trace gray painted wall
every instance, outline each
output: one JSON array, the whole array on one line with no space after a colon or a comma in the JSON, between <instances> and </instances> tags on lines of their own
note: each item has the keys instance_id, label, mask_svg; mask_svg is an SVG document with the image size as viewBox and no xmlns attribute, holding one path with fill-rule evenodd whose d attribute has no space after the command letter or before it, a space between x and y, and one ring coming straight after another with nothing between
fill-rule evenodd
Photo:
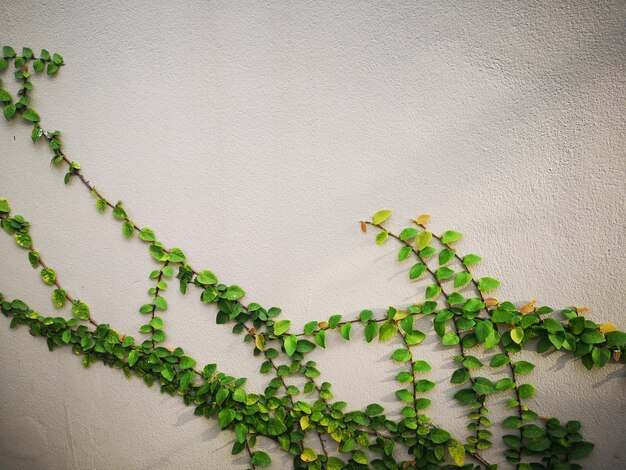
<instances>
[{"instance_id":1,"label":"gray painted wall","mask_svg":"<svg viewBox=\"0 0 626 470\"><path fill-rule=\"evenodd\" d=\"M558 1L554 2L278 2L24 1L0 0L0 42L61 52L68 64L55 79L37 79L34 103L48 128L63 130L68 154L83 164L88 179L113 200L122 199L136 222L152 227L168 246L181 246L194 266L213 269L223 281L243 285L251 301L280 306L296 326L340 312L352 318L363 308L383 309L419 300L391 243L381 248L358 231L357 221L382 208L395 208L394 227L422 212L433 213L433 230L458 229L466 234L458 250L485 256L477 275L492 275L504 281L497 297L523 302L533 298L554 307L589 306L591 318L624 327L625 242L624 35L626 8L623 2ZM245 460L229 456L233 437L194 415L191 408L100 365L85 371L69 350L48 353L46 343L3 324L0 330L0 467L4 469L244 468ZM69 290L89 304L96 318L132 334L143 321L136 309L146 300L152 262L138 240L124 241L118 224L96 213L93 199L76 182L64 187L60 169L50 168L47 148L32 145L27 125L0 124L0 191L33 225L34 242ZM584 432L598 444L588 468L624 468L625 370L614 366L592 373L557 353L540 360L530 380L540 388L531 406L542 414L584 420ZM262 388L266 379L257 376L258 362L228 327L214 325L214 312L199 303L195 292L184 298L171 288L166 319L171 344L182 345L202 362L217 362L225 372L249 376L252 388ZM396 346L332 340L326 350L314 353L326 379L333 383L336 397L358 407L377 401L393 405L395 366L385 359ZM0 288L7 296L24 298L41 311L52 311L50 293L8 236L0 237ZM451 401L449 353L431 341L415 350L437 366L433 414L442 425L462 429L464 412ZM503 398L494 400L492 414L499 420ZM278 459L276 469L289 465Z\"/></svg>"}]
</instances>

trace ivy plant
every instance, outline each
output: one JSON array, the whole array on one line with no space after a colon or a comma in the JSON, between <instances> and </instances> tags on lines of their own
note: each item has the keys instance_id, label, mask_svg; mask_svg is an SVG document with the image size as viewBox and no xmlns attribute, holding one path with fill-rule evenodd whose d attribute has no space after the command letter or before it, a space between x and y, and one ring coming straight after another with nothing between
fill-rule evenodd
<instances>
[{"instance_id":1,"label":"ivy plant","mask_svg":"<svg viewBox=\"0 0 626 470\"><path fill-rule=\"evenodd\" d=\"M472 269L482 260L477 254L459 254L457 245L464 235L452 229L438 235L428 228L429 215L423 214L397 234L386 227L392 210L381 210L359 224L363 232L374 231L376 244L397 243L397 261L406 269L406 282L427 279L427 286L415 304L390 306L382 315L365 308L355 319L336 315L309 322L298 332L277 307L266 308L255 302L247 302L245 289L236 284L222 283L213 270L190 266L182 248L165 246L152 229L135 222L122 202L106 197L84 176L82 166L65 153L61 132L44 129L39 113L31 106L33 73L55 76L66 63L60 54L23 48L19 55L12 47L4 46L0 60L0 73L11 68L20 88L13 94L0 82L0 101L6 121L21 120L32 127L32 141L49 146L53 165L65 168L65 185L75 181L86 188L94 198L98 213L110 212L126 238L139 237L156 265L148 276L153 281L145 299L138 303L138 313L144 320L136 338L97 321L96 314L79 296L62 285L62 278L36 248L27 219L14 213L8 200L0 198L0 220L3 229L27 255L28 261L50 292L52 309L71 304L72 318L32 310L24 300L0 297L0 310L10 321L11 328L23 326L34 336L45 338L51 351L65 346L81 357L84 367L101 362L175 397L180 396L200 417L215 419L220 429L233 433L232 454L247 453L250 469L271 466L271 455L256 448L259 437L275 441L282 452L290 454L295 469L433 469L437 468L496 469L499 464L521 470L582 468L581 460L592 452L594 445L583 437L581 423L541 415L530 407L530 400L542 392L529 382L536 364L516 357L522 349L534 348L538 357L553 350L577 359L589 370L601 369L611 361L623 363L626 333L610 323L598 323L588 317L586 308L566 308L558 312L533 301L520 305L491 296L501 283L493 277L476 278ZM398 365L396 398L401 405L400 417L388 416L383 405L373 402L364 409L351 409L346 402L334 400L332 388L309 355L316 348L326 348L328 335L337 335L351 342L354 328L361 328L366 343L399 340L401 345L388 358ZM259 372L269 377L263 394L246 389L247 380L222 373L216 364L200 364L180 347L167 347L168 293L173 285L184 294L194 292L201 303L217 307L216 324L226 324L250 346L251 354L264 358ZM430 375L432 367L416 353L429 333L416 327L417 318L428 318L442 347L455 351L449 382L456 390L453 398L467 411L463 429L443 429L429 411L437 386ZM492 446L492 425L506 429L503 439L507 451L496 461L487 460L483 452ZM491 423L490 407L505 397L510 416L498 423ZM304 386L290 385L290 377L304 378ZM500 375L497 380L485 372L492 369Z\"/></svg>"}]
</instances>

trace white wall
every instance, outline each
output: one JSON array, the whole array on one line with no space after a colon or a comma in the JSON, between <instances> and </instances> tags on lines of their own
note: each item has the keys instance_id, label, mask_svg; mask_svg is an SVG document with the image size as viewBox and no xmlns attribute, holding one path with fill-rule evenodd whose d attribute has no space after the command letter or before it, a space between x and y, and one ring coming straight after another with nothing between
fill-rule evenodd
<instances>
[{"instance_id":1,"label":"white wall","mask_svg":"<svg viewBox=\"0 0 626 470\"><path fill-rule=\"evenodd\" d=\"M223 281L243 285L250 301L280 306L296 326L340 312L352 317L365 307L378 309L419 300L395 258L395 246L377 247L372 234L360 235L356 221L382 208L395 208L397 227L421 212L433 213L433 230L458 229L466 235L459 249L485 256L477 275L493 275L504 282L497 296L521 302L532 298L556 307L588 305L593 320L613 322L625 329L625 245L624 32L626 9L623 2L558 1L554 2L383 2L31 1L0 0L0 43L61 52L67 64L55 79L37 78L34 102L46 128L63 130L68 154L83 164L86 177L113 200L122 199L135 221L153 228L166 245L183 247L194 267L213 269ZM86 371L68 349L49 353L44 342L3 322L0 328L0 465L2 469L245 468L245 460L230 457L231 436L192 414L193 409L100 365ZM95 211L94 201L79 184L63 185L61 170L50 167L47 148L33 145L26 125L0 124L0 194L33 223L34 242L69 290L88 303L97 319L134 333L143 320L136 310L147 298L151 260L138 240L124 241L119 224ZM625 465L626 371L614 365L593 373L557 353L540 360L530 380L541 390L530 405L542 414L583 420L585 434L598 445L588 468L618 469ZM217 362L224 371L250 376L253 388L264 385L249 347L213 321L214 313L199 303L195 292L184 298L172 289L166 318L171 344L182 345L203 362ZM358 407L376 401L392 404L395 368L386 358L395 346L335 341L317 356L325 378L335 384L336 397ZM9 237L0 236L0 290L10 297L22 297L41 311L51 311L50 292ZM442 425L459 429L464 411L453 404L447 383L451 365L438 371L434 413ZM432 341L417 351L437 365L445 354Z\"/></svg>"}]
</instances>

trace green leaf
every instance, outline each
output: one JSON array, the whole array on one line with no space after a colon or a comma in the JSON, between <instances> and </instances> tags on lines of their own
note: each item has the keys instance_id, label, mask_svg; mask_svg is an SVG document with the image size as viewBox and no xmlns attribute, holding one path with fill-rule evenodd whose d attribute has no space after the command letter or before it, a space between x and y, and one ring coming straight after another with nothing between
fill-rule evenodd
<instances>
[{"instance_id":1,"label":"green leaf","mask_svg":"<svg viewBox=\"0 0 626 470\"><path fill-rule=\"evenodd\" d=\"M407 362L411 359L411 354L409 350L404 348L400 348L402 349L397 349L392 355L391 357L394 361L402 363Z\"/></svg>"},{"instance_id":2,"label":"green leaf","mask_svg":"<svg viewBox=\"0 0 626 470\"><path fill-rule=\"evenodd\" d=\"M535 366L532 363L525 361L522 360L515 363L514 364L514 370L516 374L526 374L531 373Z\"/></svg>"},{"instance_id":3,"label":"green leaf","mask_svg":"<svg viewBox=\"0 0 626 470\"><path fill-rule=\"evenodd\" d=\"M396 396L401 400L407 403L412 403L413 401L413 395L409 390L405 389L401 389L396 391Z\"/></svg>"},{"instance_id":4,"label":"green leaf","mask_svg":"<svg viewBox=\"0 0 626 470\"><path fill-rule=\"evenodd\" d=\"M595 446L594 444L589 442L583 441L574 442L570 443L569 456L573 459L581 459L587 457L591 453Z\"/></svg>"},{"instance_id":5,"label":"green leaf","mask_svg":"<svg viewBox=\"0 0 626 470\"><path fill-rule=\"evenodd\" d=\"M418 250L421 250L429 246L432 240L432 233L427 230L423 230L417 237L416 243L417 245Z\"/></svg>"},{"instance_id":6,"label":"green leaf","mask_svg":"<svg viewBox=\"0 0 626 470\"><path fill-rule=\"evenodd\" d=\"M298 340L297 343L296 351L300 353L305 354L315 349L316 345L312 342L308 340L304 339L300 340Z\"/></svg>"},{"instance_id":7,"label":"green leaf","mask_svg":"<svg viewBox=\"0 0 626 470\"><path fill-rule=\"evenodd\" d=\"M437 284L433 284L428 286L425 292L425 298L428 299L432 299L438 297L441 292L441 287Z\"/></svg>"},{"instance_id":8,"label":"green leaf","mask_svg":"<svg viewBox=\"0 0 626 470\"><path fill-rule=\"evenodd\" d=\"M449 346L454 345L459 343L460 339L458 335L456 333L452 332L448 332L443 336L441 341L444 346Z\"/></svg>"},{"instance_id":9,"label":"green leaf","mask_svg":"<svg viewBox=\"0 0 626 470\"><path fill-rule=\"evenodd\" d=\"M413 370L416 372L427 372L431 370L432 368L429 363L423 360L416 360L413 365Z\"/></svg>"},{"instance_id":10,"label":"green leaf","mask_svg":"<svg viewBox=\"0 0 626 470\"><path fill-rule=\"evenodd\" d=\"M490 367L499 367L503 365L507 364L511 361L510 360L504 353L499 353L494 356L493 357L490 362Z\"/></svg>"},{"instance_id":11,"label":"green leaf","mask_svg":"<svg viewBox=\"0 0 626 470\"><path fill-rule=\"evenodd\" d=\"M154 316L156 317L152 318L150 322L149 321L150 326L154 328L155 329L163 329L164 327L164 323L162 319L162 318Z\"/></svg>"},{"instance_id":12,"label":"green leaf","mask_svg":"<svg viewBox=\"0 0 626 470\"><path fill-rule=\"evenodd\" d=\"M467 356L463 361L463 365L469 369L477 369L482 367L484 363L474 356Z\"/></svg>"},{"instance_id":13,"label":"green leaf","mask_svg":"<svg viewBox=\"0 0 626 470\"><path fill-rule=\"evenodd\" d=\"M167 302L165 298L161 296L156 296L154 299L154 305L159 309L164 311L167 310L168 306Z\"/></svg>"},{"instance_id":14,"label":"green leaf","mask_svg":"<svg viewBox=\"0 0 626 470\"><path fill-rule=\"evenodd\" d=\"M38 73L43 71L45 66L43 61L39 59L37 59L33 61L33 69Z\"/></svg>"},{"instance_id":15,"label":"green leaf","mask_svg":"<svg viewBox=\"0 0 626 470\"><path fill-rule=\"evenodd\" d=\"M269 420L267 427L267 431L270 436L277 436L287 431L287 428L283 421L275 418Z\"/></svg>"},{"instance_id":16,"label":"green leaf","mask_svg":"<svg viewBox=\"0 0 626 470\"><path fill-rule=\"evenodd\" d=\"M82 320L88 320L90 316L90 311L88 306L84 303L80 301L76 301L73 306L72 309L73 314L78 318Z\"/></svg>"},{"instance_id":17,"label":"green leaf","mask_svg":"<svg viewBox=\"0 0 626 470\"><path fill-rule=\"evenodd\" d=\"M412 381L414 376L410 373L406 371L401 371L395 378L396 380L401 383L407 383Z\"/></svg>"},{"instance_id":18,"label":"green leaf","mask_svg":"<svg viewBox=\"0 0 626 470\"><path fill-rule=\"evenodd\" d=\"M30 264L33 268L37 268L39 266L40 262L40 256L38 252L29 251L28 255Z\"/></svg>"},{"instance_id":19,"label":"green leaf","mask_svg":"<svg viewBox=\"0 0 626 470\"><path fill-rule=\"evenodd\" d=\"M460 390L454 395L454 399L458 401L463 404L471 404L477 402L476 392L470 388L471 389L464 389Z\"/></svg>"},{"instance_id":20,"label":"green leaf","mask_svg":"<svg viewBox=\"0 0 626 470\"><path fill-rule=\"evenodd\" d=\"M169 252L169 258L170 262L175 263L181 263L185 261L186 257L182 250L179 248L172 248Z\"/></svg>"},{"instance_id":21,"label":"green leaf","mask_svg":"<svg viewBox=\"0 0 626 470\"><path fill-rule=\"evenodd\" d=\"M416 345L422 342L423 342L426 337L426 334L421 331L417 330L413 330L409 333L407 333L405 339L407 344L411 346Z\"/></svg>"},{"instance_id":22,"label":"green leaf","mask_svg":"<svg viewBox=\"0 0 626 470\"><path fill-rule=\"evenodd\" d=\"M286 352L288 356L291 356L295 353L297 346L298 341L296 336L294 335L290 335L283 338L283 344L285 351Z\"/></svg>"},{"instance_id":23,"label":"green leaf","mask_svg":"<svg viewBox=\"0 0 626 470\"><path fill-rule=\"evenodd\" d=\"M440 265L444 265L454 258L454 251L449 248L446 248L439 252L438 260Z\"/></svg>"},{"instance_id":24,"label":"green leaf","mask_svg":"<svg viewBox=\"0 0 626 470\"><path fill-rule=\"evenodd\" d=\"M193 358L186 356L182 356L180 360L179 367L179 368L183 370L185 369L189 369L193 368L196 364L196 362Z\"/></svg>"},{"instance_id":25,"label":"green leaf","mask_svg":"<svg viewBox=\"0 0 626 470\"><path fill-rule=\"evenodd\" d=\"M10 93L3 89L0 89L0 102L5 103L10 103L12 99Z\"/></svg>"},{"instance_id":26,"label":"green leaf","mask_svg":"<svg viewBox=\"0 0 626 470\"><path fill-rule=\"evenodd\" d=\"M455 272L451 268L447 267L441 267L435 271L435 275L438 280L446 280L453 276Z\"/></svg>"},{"instance_id":27,"label":"green leaf","mask_svg":"<svg viewBox=\"0 0 626 470\"><path fill-rule=\"evenodd\" d=\"M274 335L279 336L288 331L292 323L288 320L279 320L274 324L273 331Z\"/></svg>"},{"instance_id":28,"label":"green leaf","mask_svg":"<svg viewBox=\"0 0 626 470\"><path fill-rule=\"evenodd\" d=\"M494 290L495 289L500 285L499 281L493 278L489 277L484 277L478 280L478 288L481 292L485 292Z\"/></svg>"},{"instance_id":29,"label":"green leaf","mask_svg":"<svg viewBox=\"0 0 626 470\"><path fill-rule=\"evenodd\" d=\"M606 342L607 346L622 347L626 345L626 332L618 331L608 332L606 335Z\"/></svg>"},{"instance_id":30,"label":"green leaf","mask_svg":"<svg viewBox=\"0 0 626 470\"><path fill-rule=\"evenodd\" d=\"M478 377L474 382L473 387L472 387L475 392L480 395L487 395L496 392L495 384L487 378L482 377Z\"/></svg>"},{"instance_id":31,"label":"green leaf","mask_svg":"<svg viewBox=\"0 0 626 470\"><path fill-rule=\"evenodd\" d=\"M251 454L251 458L250 462L254 465L260 467L266 467L270 466L272 461L268 454L262 451L256 451Z\"/></svg>"},{"instance_id":32,"label":"green leaf","mask_svg":"<svg viewBox=\"0 0 626 470\"><path fill-rule=\"evenodd\" d=\"M118 202L116 206L114 207L113 212L114 217L118 219L122 220L127 218L127 215L125 211L121 205L121 202Z\"/></svg>"},{"instance_id":33,"label":"green leaf","mask_svg":"<svg viewBox=\"0 0 626 470\"><path fill-rule=\"evenodd\" d=\"M4 106L3 111L4 116L7 121L10 121L14 115L16 111L16 109L15 105L11 104Z\"/></svg>"},{"instance_id":34,"label":"green leaf","mask_svg":"<svg viewBox=\"0 0 626 470\"><path fill-rule=\"evenodd\" d=\"M583 343L592 344L596 344L604 342L606 338L605 337L601 332L597 330L593 330L593 331L588 332L581 335L581 340Z\"/></svg>"},{"instance_id":35,"label":"green leaf","mask_svg":"<svg viewBox=\"0 0 626 470\"><path fill-rule=\"evenodd\" d=\"M447 230L449 231L444 232L441 237L441 242L445 244L447 244L458 241L463 235L461 233L451 230Z\"/></svg>"},{"instance_id":36,"label":"green leaf","mask_svg":"<svg viewBox=\"0 0 626 470\"><path fill-rule=\"evenodd\" d=\"M132 222L128 221L124 221L122 225L122 231L125 238L129 238L132 237L134 230L134 226Z\"/></svg>"},{"instance_id":37,"label":"green leaf","mask_svg":"<svg viewBox=\"0 0 626 470\"><path fill-rule=\"evenodd\" d=\"M3 51L3 57L12 58L16 56L16 53L14 49L10 46L3 46L2 53Z\"/></svg>"},{"instance_id":38,"label":"green leaf","mask_svg":"<svg viewBox=\"0 0 626 470\"><path fill-rule=\"evenodd\" d=\"M450 381L452 384L459 385L464 383L468 381L470 377L470 374L468 369L464 367L456 370L455 371L452 375Z\"/></svg>"},{"instance_id":39,"label":"green leaf","mask_svg":"<svg viewBox=\"0 0 626 470\"><path fill-rule=\"evenodd\" d=\"M397 331L397 325L393 322L387 322L380 328L379 335L379 341L386 341L392 338L396 335Z\"/></svg>"},{"instance_id":40,"label":"green leaf","mask_svg":"<svg viewBox=\"0 0 626 470\"><path fill-rule=\"evenodd\" d=\"M381 244L385 243L388 238L388 232L386 231L380 231L376 236L375 240L378 245L383 245Z\"/></svg>"},{"instance_id":41,"label":"green leaf","mask_svg":"<svg viewBox=\"0 0 626 470\"><path fill-rule=\"evenodd\" d=\"M60 65L63 63L63 59L62 56L56 53L54 53L52 59L55 64Z\"/></svg>"},{"instance_id":42,"label":"green leaf","mask_svg":"<svg viewBox=\"0 0 626 470\"><path fill-rule=\"evenodd\" d=\"M45 268L40 271L41 280L42 279L44 283L48 285L52 285L55 283L56 279L56 274L54 270L50 268Z\"/></svg>"},{"instance_id":43,"label":"green leaf","mask_svg":"<svg viewBox=\"0 0 626 470\"><path fill-rule=\"evenodd\" d=\"M137 350L133 350L129 353L128 358L128 365L132 368L137 361L139 357L139 354Z\"/></svg>"},{"instance_id":44,"label":"green leaf","mask_svg":"<svg viewBox=\"0 0 626 470\"><path fill-rule=\"evenodd\" d=\"M57 73L59 69L59 65L53 62L49 62L47 66L47 74L49 75L53 75Z\"/></svg>"},{"instance_id":45,"label":"green leaf","mask_svg":"<svg viewBox=\"0 0 626 470\"><path fill-rule=\"evenodd\" d=\"M52 293L52 297L53 303L56 308L60 308L64 305L67 296L65 290L61 289L55 289Z\"/></svg>"},{"instance_id":46,"label":"green leaf","mask_svg":"<svg viewBox=\"0 0 626 470\"><path fill-rule=\"evenodd\" d=\"M213 272L208 270L202 270L195 279L201 284L204 285L212 285L217 283L217 278Z\"/></svg>"},{"instance_id":47,"label":"green leaf","mask_svg":"<svg viewBox=\"0 0 626 470\"><path fill-rule=\"evenodd\" d=\"M489 336L493 332L494 328L492 322L488 320L484 320L477 323L475 328L475 332L477 339L479 343L483 343Z\"/></svg>"},{"instance_id":48,"label":"green leaf","mask_svg":"<svg viewBox=\"0 0 626 470\"><path fill-rule=\"evenodd\" d=\"M240 287L236 285L231 285L233 286L228 287L226 291L222 294L222 298L229 300L237 300L243 297L245 294L244 290Z\"/></svg>"},{"instance_id":49,"label":"green leaf","mask_svg":"<svg viewBox=\"0 0 626 470\"><path fill-rule=\"evenodd\" d=\"M450 434L446 431L440 428L433 428L430 433L430 437L431 441L437 444L440 444L444 443L450 439Z\"/></svg>"},{"instance_id":50,"label":"green leaf","mask_svg":"<svg viewBox=\"0 0 626 470\"><path fill-rule=\"evenodd\" d=\"M28 233L16 232L14 236L16 243L23 248L29 249L32 245L32 240L29 234Z\"/></svg>"},{"instance_id":51,"label":"green leaf","mask_svg":"<svg viewBox=\"0 0 626 470\"><path fill-rule=\"evenodd\" d=\"M458 273L455 277L454 282L454 288L459 288L464 286L468 284L472 279L472 275L468 272L463 271L463 272Z\"/></svg>"},{"instance_id":52,"label":"green leaf","mask_svg":"<svg viewBox=\"0 0 626 470\"><path fill-rule=\"evenodd\" d=\"M38 122L40 121L40 117L37 112L33 109L32 108L28 108L22 112L22 117L26 120L32 122Z\"/></svg>"},{"instance_id":53,"label":"green leaf","mask_svg":"<svg viewBox=\"0 0 626 470\"><path fill-rule=\"evenodd\" d=\"M411 227L403 229L399 236L401 240L406 241L416 237L420 231L416 228Z\"/></svg>"},{"instance_id":54,"label":"green leaf","mask_svg":"<svg viewBox=\"0 0 626 470\"><path fill-rule=\"evenodd\" d=\"M99 198L96 202L97 210L98 208L99 213L104 213L106 209L107 206L106 201L105 199Z\"/></svg>"},{"instance_id":55,"label":"green leaf","mask_svg":"<svg viewBox=\"0 0 626 470\"><path fill-rule=\"evenodd\" d=\"M244 443L246 439L248 431L248 427L243 423L242 422L238 422L235 426L235 434L237 442L242 443Z\"/></svg>"},{"instance_id":56,"label":"green leaf","mask_svg":"<svg viewBox=\"0 0 626 470\"><path fill-rule=\"evenodd\" d=\"M346 340L350 340L350 333L352 325L351 323L344 323L340 328L340 333L342 337Z\"/></svg>"},{"instance_id":57,"label":"green leaf","mask_svg":"<svg viewBox=\"0 0 626 470\"><path fill-rule=\"evenodd\" d=\"M147 227L143 227L137 236L143 241L149 242L153 242L156 240L154 232L149 228Z\"/></svg>"},{"instance_id":58,"label":"green leaf","mask_svg":"<svg viewBox=\"0 0 626 470\"><path fill-rule=\"evenodd\" d=\"M370 462L369 461L366 455L363 451L358 450L353 452L352 458L355 462L359 464L366 465Z\"/></svg>"},{"instance_id":59,"label":"green leaf","mask_svg":"<svg viewBox=\"0 0 626 470\"><path fill-rule=\"evenodd\" d=\"M521 399L522 397L523 399L532 397L535 393L536 391L535 387L529 384L523 384L518 387L518 391Z\"/></svg>"},{"instance_id":60,"label":"green leaf","mask_svg":"<svg viewBox=\"0 0 626 470\"><path fill-rule=\"evenodd\" d=\"M403 246L399 251L398 256L398 261L404 261L410 254L412 250L411 247L407 246Z\"/></svg>"},{"instance_id":61,"label":"green leaf","mask_svg":"<svg viewBox=\"0 0 626 470\"><path fill-rule=\"evenodd\" d=\"M409 277L412 281L418 278L427 270L427 266L422 263L418 263L414 265L410 269L409 273Z\"/></svg>"},{"instance_id":62,"label":"green leaf","mask_svg":"<svg viewBox=\"0 0 626 470\"><path fill-rule=\"evenodd\" d=\"M374 416L382 414L384 412L384 408L381 405L377 404L372 404L368 405L365 412L367 416Z\"/></svg>"},{"instance_id":63,"label":"green leaf","mask_svg":"<svg viewBox=\"0 0 626 470\"><path fill-rule=\"evenodd\" d=\"M428 392L434 388L436 384L434 382L424 379L420 379L422 380L419 380L415 383L415 387L416 391L420 393L424 393Z\"/></svg>"},{"instance_id":64,"label":"green leaf","mask_svg":"<svg viewBox=\"0 0 626 470\"><path fill-rule=\"evenodd\" d=\"M228 408L223 408L218 414L218 422L221 429L227 428L230 423L235 419L236 413L234 409Z\"/></svg>"},{"instance_id":65,"label":"green leaf","mask_svg":"<svg viewBox=\"0 0 626 470\"><path fill-rule=\"evenodd\" d=\"M366 325L364 333L366 341L369 343L375 338L378 332L379 327L378 323L374 322L370 322Z\"/></svg>"},{"instance_id":66,"label":"green leaf","mask_svg":"<svg viewBox=\"0 0 626 470\"><path fill-rule=\"evenodd\" d=\"M381 224L387 220L392 215L392 211L390 210L380 210L374 214L372 218L372 222L377 225Z\"/></svg>"}]
</instances>

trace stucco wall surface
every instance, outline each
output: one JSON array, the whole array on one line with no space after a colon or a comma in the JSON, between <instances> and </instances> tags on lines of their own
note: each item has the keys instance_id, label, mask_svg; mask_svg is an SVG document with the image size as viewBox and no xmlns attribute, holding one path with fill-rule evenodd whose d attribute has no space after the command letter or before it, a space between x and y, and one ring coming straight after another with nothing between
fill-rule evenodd
<instances>
[{"instance_id":1,"label":"stucco wall surface","mask_svg":"<svg viewBox=\"0 0 626 470\"><path fill-rule=\"evenodd\" d=\"M0 43L61 52L67 64L54 79L38 78L33 103L47 128L63 130L67 153L82 164L87 178L113 200L123 200L134 221L152 227L166 245L183 247L192 266L213 269L222 281L244 286L248 300L281 307L296 328L339 312L351 318L367 307L381 313L388 305L409 305L425 285L410 284L392 243L380 247L359 231L357 221L382 208L394 208L396 229L421 212L433 213L432 230L456 229L466 234L458 249L485 257L475 274L503 280L497 297L523 303L531 298L555 307L588 306L591 318L626 328L625 249L625 4L620 1L363 2L60 1L0 0ZM233 436L192 415L194 409L99 364L85 371L69 349L48 353L45 342L0 320L0 469L245 469L246 460L229 455ZM34 242L69 290L89 304L97 319L133 334L144 320L136 311L146 300L153 263L139 239L125 240L111 216L98 216L93 200L77 181L64 187L62 170L49 166L49 152L43 145L33 146L27 125L16 122L0 124L0 195L31 222ZM610 470L626 467L626 370L613 365L592 373L561 354L539 358L530 380L540 390L529 405L542 414L584 421L584 432L598 447L585 468ZM257 374L260 362L228 327L214 324L214 311L199 303L196 292L184 297L171 285L165 317L170 345L181 345L202 362L217 362L223 371L250 378L251 389L262 389L267 380ZM313 356L338 398L357 408L378 401L394 409L394 377L399 368L386 359L397 344L365 344L357 328L354 341L333 340ZM49 292L10 237L0 236L0 289L6 296L23 298L43 313L53 311ZM453 404L449 379L454 351L442 350L431 337L416 353L435 364L434 415L442 426L463 430L465 410ZM494 421L502 417L502 399L493 400ZM487 456L498 461L499 438ZM276 458L274 468L288 468L288 460Z\"/></svg>"}]
</instances>

